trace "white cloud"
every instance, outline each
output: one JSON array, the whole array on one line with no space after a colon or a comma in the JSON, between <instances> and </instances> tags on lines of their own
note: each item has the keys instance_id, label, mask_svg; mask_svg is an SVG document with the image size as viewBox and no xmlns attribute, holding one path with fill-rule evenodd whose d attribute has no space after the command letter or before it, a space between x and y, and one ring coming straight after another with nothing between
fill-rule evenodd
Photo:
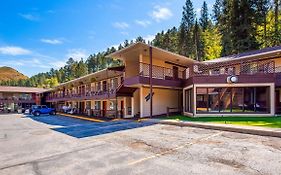
<instances>
[{"instance_id":1,"label":"white cloud","mask_svg":"<svg viewBox=\"0 0 281 175\"><path fill-rule=\"evenodd\" d=\"M114 25L113 26L116 28L121 29L125 29L129 28L129 24L125 22L116 22L112 24Z\"/></svg>"},{"instance_id":2,"label":"white cloud","mask_svg":"<svg viewBox=\"0 0 281 175\"><path fill-rule=\"evenodd\" d=\"M11 55L15 56L18 55L25 55L33 53L31 51L20 47L14 46L6 46L4 47L0 47L0 54Z\"/></svg>"},{"instance_id":3,"label":"white cloud","mask_svg":"<svg viewBox=\"0 0 281 175\"><path fill-rule=\"evenodd\" d=\"M158 22L163 21L161 20L166 20L170 19L173 15L173 14L170 9L165 7L155 6L153 11L151 15L153 19L157 21Z\"/></svg>"},{"instance_id":4,"label":"white cloud","mask_svg":"<svg viewBox=\"0 0 281 175\"><path fill-rule=\"evenodd\" d=\"M135 20L135 23L143 27L146 27L151 24L151 22L147 20Z\"/></svg>"},{"instance_id":5,"label":"white cloud","mask_svg":"<svg viewBox=\"0 0 281 175\"><path fill-rule=\"evenodd\" d=\"M22 14L24 13L21 13L18 15L25 19L31 21L39 21L39 16L37 15L32 14L28 13Z\"/></svg>"},{"instance_id":6,"label":"white cloud","mask_svg":"<svg viewBox=\"0 0 281 175\"><path fill-rule=\"evenodd\" d=\"M89 55L86 50L82 49L70 49L69 51L68 49L68 54L66 56L67 58L71 58L70 57L74 59L75 60L79 61L81 58L86 59L88 56Z\"/></svg>"},{"instance_id":7,"label":"white cloud","mask_svg":"<svg viewBox=\"0 0 281 175\"><path fill-rule=\"evenodd\" d=\"M64 42L58 39L41 39L40 41L44 43L56 45L58 44L62 44Z\"/></svg>"},{"instance_id":8,"label":"white cloud","mask_svg":"<svg viewBox=\"0 0 281 175\"><path fill-rule=\"evenodd\" d=\"M129 36L129 33L127 32L120 32L121 34L125 36Z\"/></svg>"},{"instance_id":9,"label":"white cloud","mask_svg":"<svg viewBox=\"0 0 281 175\"><path fill-rule=\"evenodd\" d=\"M147 43L147 41L151 41L156 37L153 35L148 35L144 37L144 39Z\"/></svg>"}]
</instances>

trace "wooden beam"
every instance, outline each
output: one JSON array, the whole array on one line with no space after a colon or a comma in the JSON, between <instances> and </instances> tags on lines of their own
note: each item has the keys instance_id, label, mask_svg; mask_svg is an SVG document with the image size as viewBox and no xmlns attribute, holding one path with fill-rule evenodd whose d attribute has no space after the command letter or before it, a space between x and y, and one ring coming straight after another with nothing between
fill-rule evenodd
<instances>
[{"instance_id":1,"label":"wooden beam","mask_svg":"<svg viewBox=\"0 0 281 175\"><path fill-rule=\"evenodd\" d=\"M189 66L186 66L175 63L169 61L165 61L166 64L170 64L176 66L184 68L187 68Z\"/></svg>"}]
</instances>

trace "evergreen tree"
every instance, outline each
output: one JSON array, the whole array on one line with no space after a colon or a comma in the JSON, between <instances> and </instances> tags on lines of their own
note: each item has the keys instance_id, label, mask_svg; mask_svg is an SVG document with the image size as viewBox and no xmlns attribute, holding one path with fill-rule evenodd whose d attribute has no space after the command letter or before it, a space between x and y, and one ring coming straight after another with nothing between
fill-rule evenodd
<instances>
[{"instance_id":1,"label":"evergreen tree","mask_svg":"<svg viewBox=\"0 0 281 175\"><path fill-rule=\"evenodd\" d=\"M203 5L201 10L200 25L201 27L204 32L208 27L209 23L209 17L207 4L204 0Z\"/></svg>"},{"instance_id":2,"label":"evergreen tree","mask_svg":"<svg viewBox=\"0 0 281 175\"><path fill-rule=\"evenodd\" d=\"M201 30L199 25L197 21L198 20L196 20L193 32L193 38L195 46L195 59L198 61L202 61L203 53L203 45L201 35Z\"/></svg>"},{"instance_id":3,"label":"evergreen tree","mask_svg":"<svg viewBox=\"0 0 281 175\"><path fill-rule=\"evenodd\" d=\"M268 26L267 18L270 6L269 0L257 0L255 1L256 9L256 13L255 17L258 28L257 26L257 39L259 43L262 47L266 47L270 44L268 43L267 28L267 24ZM259 40L259 38L262 38L262 40ZM261 26L263 27L260 27Z\"/></svg>"},{"instance_id":4,"label":"evergreen tree","mask_svg":"<svg viewBox=\"0 0 281 175\"><path fill-rule=\"evenodd\" d=\"M213 17L212 15L213 21L214 21L216 25L221 21L221 17L223 12L222 11L223 4L223 0L216 0L214 5L213 8Z\"/></svg>"},{"instance_id":5,"label":"evergreen tree","mask_svg":"<svg viewBox=\"0 0 281 175\"><path fill-rule=\"evenodd\" d=\"M193 58L195 57L194 42L192 34L193 34L192 29L193 31L195 15L192 2L190 1L192 0L186 0L185 6L183 8L182 19L179 30L179 50L180 54Z\"/></svg>"},{"instance_id":6,"label":"evergreen tree","mask_svg":"<svg viewBox=\"0 0 281 175\"><path fill-rule=\"evenodd\" d=\"M135 41L136 42L141 42L145 43L145 40L142 38L144 37L138 36Z\"/></svg>"}]
</instances>

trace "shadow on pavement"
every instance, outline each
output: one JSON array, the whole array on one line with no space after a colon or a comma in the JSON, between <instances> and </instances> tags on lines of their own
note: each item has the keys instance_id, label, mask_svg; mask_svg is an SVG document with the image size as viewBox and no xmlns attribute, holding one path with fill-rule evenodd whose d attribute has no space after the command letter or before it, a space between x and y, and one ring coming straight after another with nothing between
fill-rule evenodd
<instances>
[{"instance_id":1,"label":"shadow on pavement","mask_svg":"<svg viewBox=\"0 0 281 175\"><path fill-rule=\"evenodd\" d=\"M44 115L36 117L32 116L27 116L30 118L35 121L47 124L56 126L56 128L52 128L52 130L63 133L76 138L83 138L87 137L100 135L119 131L137 128L148 126L156 124L155 122L149 121L135 122L137 121L129 120L112 121L106 122L95 122L78 119L66 117L64 117L56 115L52 116L48 115L42 116Z\"/></svg>"}]
</instances>

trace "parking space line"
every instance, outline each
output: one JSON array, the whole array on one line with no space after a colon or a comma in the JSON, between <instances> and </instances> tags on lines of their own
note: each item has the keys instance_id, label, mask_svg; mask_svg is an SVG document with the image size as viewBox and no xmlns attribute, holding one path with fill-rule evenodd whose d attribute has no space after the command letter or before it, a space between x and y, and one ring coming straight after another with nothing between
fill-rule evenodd
<instances>
[{"instance_id":1,"label":"parking space line","mask_svg":"<svg viewBox=\"0 0 281 175\"><path fill-rule=\"evenodd\" d=\"M134 161L127 164L130 165L134 165L151 159L162 156L166 154L168 154L172 152L183 148L189 146L193 145L197 143L199 143L203 141L208 140L214 137L221 135L225 131L221 131L221 132L207 136L197 140L196 141L187 143L179 146L175 148L170 149L166 151L159 153L143 158L136 161Z\"/></svg>"}]
</instances>

